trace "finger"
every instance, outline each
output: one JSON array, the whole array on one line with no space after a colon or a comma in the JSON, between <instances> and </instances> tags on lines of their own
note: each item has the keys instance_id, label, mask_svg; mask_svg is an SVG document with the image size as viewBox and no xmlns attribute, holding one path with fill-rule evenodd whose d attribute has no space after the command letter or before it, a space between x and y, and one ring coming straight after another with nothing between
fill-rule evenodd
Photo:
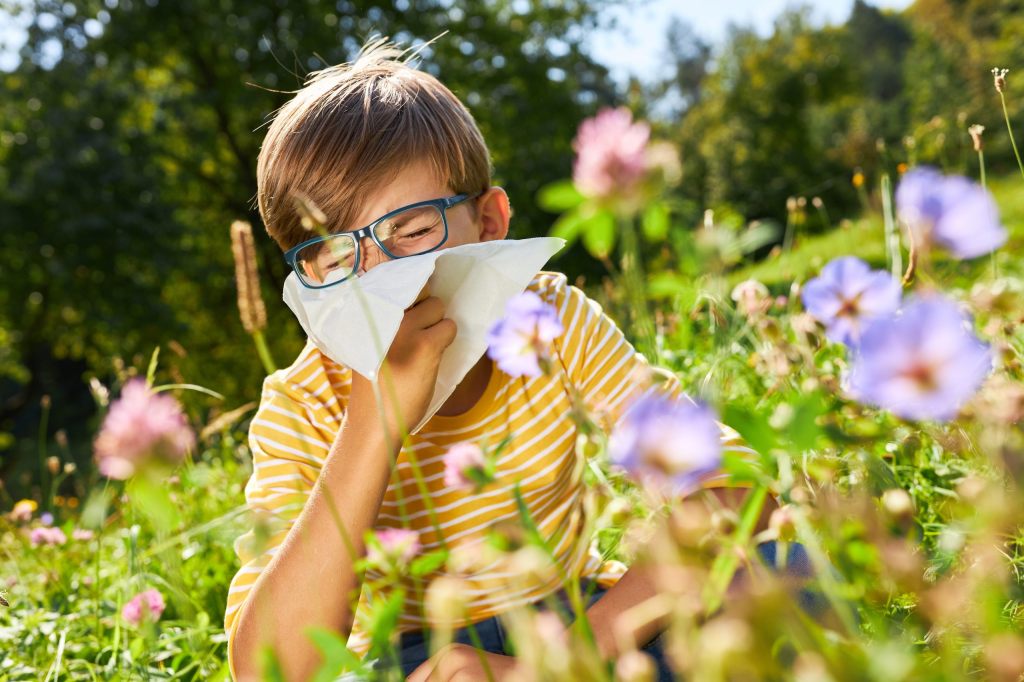
<instances>
[{"instance_id":1,"label":"finger","mask_svg":"<svg viewBox=\"0 0 1024 682\"><path fill-rule=\"evenodd\" d=\"M440 298L431 296L405 311L404 321L420 329L433 325L443 317L446 309L446 304Z\"/></svg>"},{"instance_id":2,"label":"finger","mask_svg":"<svg viewBox=\"0 0 1024 682\"><path fill-rule=\"evenodd\" d=\"M454 320L447 318L443 318L436 323L424 330L430 344L435 348L443 350L452 344L457 335L458 328Z\"/></svg>"},{"instance_id":3,"label":"finger","mask_svg":"<svg viewBox=\"0 0 1024 682\"><path fill-rule=\"evenodd\" d=\"M429 659L422 663L406 678L406 682L426 682L428 676L433 666L432 661Z\"/></svg>"}]
</instances>

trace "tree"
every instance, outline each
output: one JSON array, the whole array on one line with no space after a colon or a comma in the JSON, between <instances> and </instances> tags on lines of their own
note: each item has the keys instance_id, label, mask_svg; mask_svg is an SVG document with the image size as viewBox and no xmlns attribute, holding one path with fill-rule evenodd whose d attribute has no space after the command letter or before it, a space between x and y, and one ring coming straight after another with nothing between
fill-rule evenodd
<instances>
[{"instance_id":1,"label":"tree","mask_svg":"<svg viewBox=\"0 0 1024 682\"><path fill-rule=\"evenodd\" d=\"M310 70L349 60L375 31L414 46L449 31L424 51L422 67L440 77L473 111L492 150L497 183L507 187L515 209L512 233L517 237L545 234L550 218L535 207L534 194L541 185L567 174L572 159L571 140L580 120L616 97L604 69L585 56L580 43L603 0L509 3L397 0L392 4L317 0L305 3L190 0L83 0L75 4L38 0L30 7L34 18L18 69L1 77L0 211L5 225L0 232L0 328L10 330L0 354L13 369L0 385L0 429L25 438L36 432L40 396L54 394L52 426L89 413L85 375L110 376L113 356L143 368L155 346L161 346L161 378L199 383L227 396L222 406L198 395L188 396L192 411L233 406L258 396L263 371L237 318L228 226L233 219L248 219L255 225L269 321L268 339L278 363L289 363L304 343L299 326L279 299L286 267L277 248L261 229L255 202L255 164L266 118L290 96ZM88 457L89 444L83 440L76 447L80 461Z\"/></svg>"}]
</instances>

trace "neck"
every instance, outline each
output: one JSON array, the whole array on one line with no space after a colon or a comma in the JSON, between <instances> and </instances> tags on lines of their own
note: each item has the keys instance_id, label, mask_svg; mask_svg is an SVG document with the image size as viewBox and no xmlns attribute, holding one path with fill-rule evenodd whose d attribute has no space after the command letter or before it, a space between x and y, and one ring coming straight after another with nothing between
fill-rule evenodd
<instances>
[{"instance_id":1,"label":"neck","mask_svg":"<svg viewBox=\"0 0 1024 682\"><path fill-rule=\"evenodd\" d=\"M493 368L493 363L485 352L457 386L451 395L437 412L443 416L455 416L465 413L479 401L487 387Z\"/></svg>"}]
</instances>

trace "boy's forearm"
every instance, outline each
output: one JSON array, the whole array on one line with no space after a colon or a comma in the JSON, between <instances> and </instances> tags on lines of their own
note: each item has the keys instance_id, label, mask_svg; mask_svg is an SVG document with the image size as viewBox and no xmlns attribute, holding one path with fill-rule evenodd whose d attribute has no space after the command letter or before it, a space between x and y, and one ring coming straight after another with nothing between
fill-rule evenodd
<instances>
[{"instance_id":1,"label":"boy's forearm","mask_svg":"<svg viewBox=\"0 0 1024 682\"><path fill-rule=\"evenodd\" d=\"M386 489L390 471L389 463L398 449L397 439L384 437L382 429L373 427L376 420L359 417L347 419L329 453L313 491L288 535L254 585L238 616L239 624L231 643L237 676L240 680L257 679L259 675L259 651L265 643L272 644L286 680L307 679L320 663L320 654L303 631L311 625L337 630L347 638L354 615L349 603L350 595L360 586L353 564L364 552L363 535L373 525Z\"/></svg>"},{"instance_id":2,"label":"boy's forearm","mask_svg":"<svg viewBox=\"0 0 1024 682\"><path fill-rule=\"evenodd\" d=\"M586 612L600 656L605 660L616 658L621 653L616 631L621 616L631 608L645 602L658 594L655 582L645 567L635 566L628 569ZM666 626L661 620L651 620L629 630L634 646L641 646L655 637Z\"/></svg>"},{"instance_id":3,"label":"boy's forearm","mask_svg":"<svg viewBox=\"0 0 1024 682\"><path fill-rule=\"evenodd\" d=\"M630 609L647 601L659 593L653 573L648 567L634 565L586 611L599 653L606 660L619 657L621 644L616 628L623 626L633 646L642 646L658 635L668 625L667 618L645 619L634 627L624 623L620 625L621 616ZM707 490L725 507L738 510L749 491L745 489L723 487ZM767 529L772 510L779 506L769 497L755 526L755 532Z\"/></svg>"}]
</instances>

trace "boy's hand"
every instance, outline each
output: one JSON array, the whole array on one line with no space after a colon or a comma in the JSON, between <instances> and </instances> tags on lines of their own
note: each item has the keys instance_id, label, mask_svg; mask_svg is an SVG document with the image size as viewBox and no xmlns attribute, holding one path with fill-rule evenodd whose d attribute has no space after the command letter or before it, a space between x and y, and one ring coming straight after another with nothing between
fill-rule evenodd
<instances>
[{"instance_id":1,"label":"boy's hand","mask_svg":"<svg viewBox=\"0 0 1024 682\"><path fill-rule=\"evenodd\" d=\"M402 431L408 433L425 415L434 391L441 357L444 351L455 339L457 327L453 320L444 318L445 306L439 297L426 296L425 288L416 303L406 310L403 320L382 366L379 381L388 436L397 441ZM371 382L353 370L350 413L358 412L360 419L373 419L375 424L380 424L381 415L377 407ZM398 423L399 414L403 423Z\"/></svg>"},{"instance_id":2,"label":"boy's hand","mask_svg":"<svg viewBox=\"0 0 1024 682\"><path fill-rule=\"evenodd\" d=\"M481 653L495 682L506 680L522 679L522 670L517 669L518 660L513 657L487 652L481 652L467 645L455 643L442 648L439 652L419 666L406 678L407 682L474 682L488 679L488 675L481 660Z\"/></svg>"}]
</instances>

